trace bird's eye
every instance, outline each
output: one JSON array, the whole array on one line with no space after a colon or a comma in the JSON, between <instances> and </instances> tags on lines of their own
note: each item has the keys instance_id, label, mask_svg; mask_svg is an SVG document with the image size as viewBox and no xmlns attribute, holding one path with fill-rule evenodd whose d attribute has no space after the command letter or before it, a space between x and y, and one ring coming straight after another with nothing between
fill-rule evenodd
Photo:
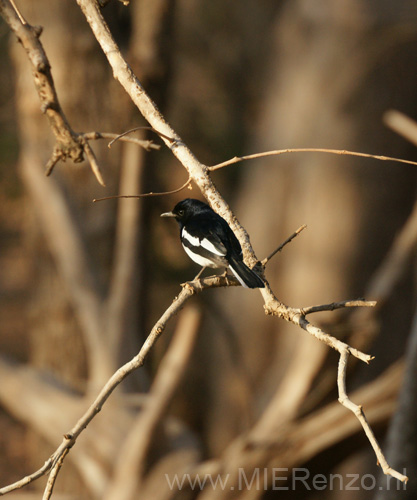
<instances>
[{"instance_id":1,"label":"bird's eye","mask_svg":"<svg viewBox=\"0 0 417 500\"><path fill-rule=\"evenodd\" d=\"M178 216L182 217L184 215L184 211L185 210L181 209L180 210L179 209L177 213L178 215Z\"/></svg>"}]
</instances>

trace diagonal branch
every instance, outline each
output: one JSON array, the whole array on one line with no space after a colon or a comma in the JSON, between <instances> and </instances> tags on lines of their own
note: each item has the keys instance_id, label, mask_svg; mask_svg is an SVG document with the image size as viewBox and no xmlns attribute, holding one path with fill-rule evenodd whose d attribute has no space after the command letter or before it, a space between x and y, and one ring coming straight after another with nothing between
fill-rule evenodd
<instances>
[{"instance_id":1,"label":"diagonal branch","mask_svg":"<svg viewBox=\"0 0 417 500\"><path fill-rule=\"evenodd\" d=\"M192 179L202 192L214 210L224 217L234 230L241 243L247 263L252 267L257 263L257 259L250 244L249 237L246 231L238 222L225 201L220 195L210 177L208 167L199 161L165 119L155 104L150 98L125 60L113 38L96 2L89 0L77 0L77 1L112 68L114 76L126 91L143 116L156 131L167 146L186 169Z\"/></svg>"},{"instance_id":2,"label":"diagonal branch","mask_svg":"<svg viewBox=\"0 0 417 500\"><path fill-rule=\"evenodd\" d=\"M362 406L354 404L349 398L346 391L346 379L347 363L350 353L348 346L340 354L337 382L339 395L338 399L341 404L352 412L360 422L377 458L378 463L381 467L384 473L393 477L405 483L408 481L408 477L391 468L388 464L384 456L377 440L363 411Z\"/></svg>"},{"instance_id":3,"label":"diagonal branch","mask_svg":"<svg viewBox=\"0 0 417 500\"><path fill-rule=\"evenodd\" d=\"M174 336L166 353L160 364L148 397L143 409L132 426L126 438L118 457L112 482L107 488L105 499L111 500L115 498L128 500L135 497L135 492L140 488L139 484L143 483L146 470L145 463L146 456L156 430L183 376L193 349L201 317L200 311L193 307L188 307L182 314L179 319Z\"/></svg>"},{"instance_id":4,"label":"diagonal branch","mask_svg":"<svg viewBox=\"0 0 417 500\"><path fill-rule=\"evenodd\" d=\"M208 278L197 283L191 282L184 284L181 291L162 315L153 327L142 347L137 355L118 369L110 378L89 407L70 431L65 434L62 443L40 469L36 471L32 474L10 485L0 488L0 496L23 487L46 474L52 470L55 471L55 466L67 452L76 442L81 433L85 430L94 418L101 410L107 400L119 384L129 375L134 371L143 365L150 351L164 330L167 324L184 306L189 299L195 294L208 288L224 286L228 285L227 279L223 277L215 277L213 278Z\"/></svg>"},{"instance_id":5,"label":"diagonal branch","mask_svg":"<svg viewBox=\"0 0 417 500\"><path fill-rule=\"evenodd\" d=\"M305 229L308 227L304 224L303 224L281 244L267 257L261 261L261 264L264 268L268 262L278 253L282 251L282 249L296 237Z\"/></svg>"}]
</instances>

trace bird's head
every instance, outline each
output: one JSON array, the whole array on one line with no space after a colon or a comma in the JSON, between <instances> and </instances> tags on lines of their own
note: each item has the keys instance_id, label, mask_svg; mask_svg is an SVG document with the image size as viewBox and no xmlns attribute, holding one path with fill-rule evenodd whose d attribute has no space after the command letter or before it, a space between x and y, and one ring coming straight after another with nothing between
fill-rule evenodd
<instances>
[{"instance_id":1,"label":"bird's head","mask_svg":"<svg viewBox=\"0 0 417 500\"><path fill-rule=\"evenodd\" d=\"M169 217L174 218L180 223L184 224L191 217L197 214L208 210L211 211L209 206L203 202L196 199L187 198L181 201L174 207L172 211L161 214L161 217Z\"/></svg>"}]
</instances>

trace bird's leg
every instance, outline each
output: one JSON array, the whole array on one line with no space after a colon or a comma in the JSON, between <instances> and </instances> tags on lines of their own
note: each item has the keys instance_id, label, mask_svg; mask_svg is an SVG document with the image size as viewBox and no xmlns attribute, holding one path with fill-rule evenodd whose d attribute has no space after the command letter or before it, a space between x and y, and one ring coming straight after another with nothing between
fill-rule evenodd
<instances>
[{"instance_id":1,"label":"bird's leg","mask_svg":"<svg viewBox=\"0 0 417 500\"><path fill-rule=\"evenodd\" d=\"M202 267L198 274L195 277L193 281L198 280L203 272L206 268L208 266L203 266L205 267Z\"/></svg>"},{"instance_id":2,"label":"bird's leg","mask_svg":"<svg viewBox=\"0 0 417 500\"><path fill-rule=\"evenodd\" d=\"M225 267L224 272L219 276L226 278L228 274L228 269L229 268Z\"/></svg>"}]
</instances>

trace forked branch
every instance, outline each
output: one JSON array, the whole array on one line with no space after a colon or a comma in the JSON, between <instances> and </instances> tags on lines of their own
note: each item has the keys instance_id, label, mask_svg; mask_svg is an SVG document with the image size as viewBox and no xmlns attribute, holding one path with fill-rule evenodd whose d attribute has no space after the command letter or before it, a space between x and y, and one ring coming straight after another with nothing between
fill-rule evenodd
<instances>
[{"instance_id":1,"label":"forked branch","mask_svg":"<svg viewBox=\"0 0 417 500\"><path fill-rule=\"evenodd\" d=\"M76 163L80 163L86 158L96 178L101 185L105 187L105 184L98 161L88 141L104 138L114 139L119 136L113 134L96 132L88 133L77 133L72 129L60 104L53 80L50 63L40 40L42 28L38 26L32 26L26 21L13 2L9 0L0 0L0 13L25 50L31 63L34 82L41 104L41 109L48 119L51 129L54 134L56 141L54 149L45 169L45 173L49 176L58 162L69 159ZM147 150L160 148L151 141L140 141L133 138L124 138L131 142L135 142Z\"/></svg>"}]
</instances>

